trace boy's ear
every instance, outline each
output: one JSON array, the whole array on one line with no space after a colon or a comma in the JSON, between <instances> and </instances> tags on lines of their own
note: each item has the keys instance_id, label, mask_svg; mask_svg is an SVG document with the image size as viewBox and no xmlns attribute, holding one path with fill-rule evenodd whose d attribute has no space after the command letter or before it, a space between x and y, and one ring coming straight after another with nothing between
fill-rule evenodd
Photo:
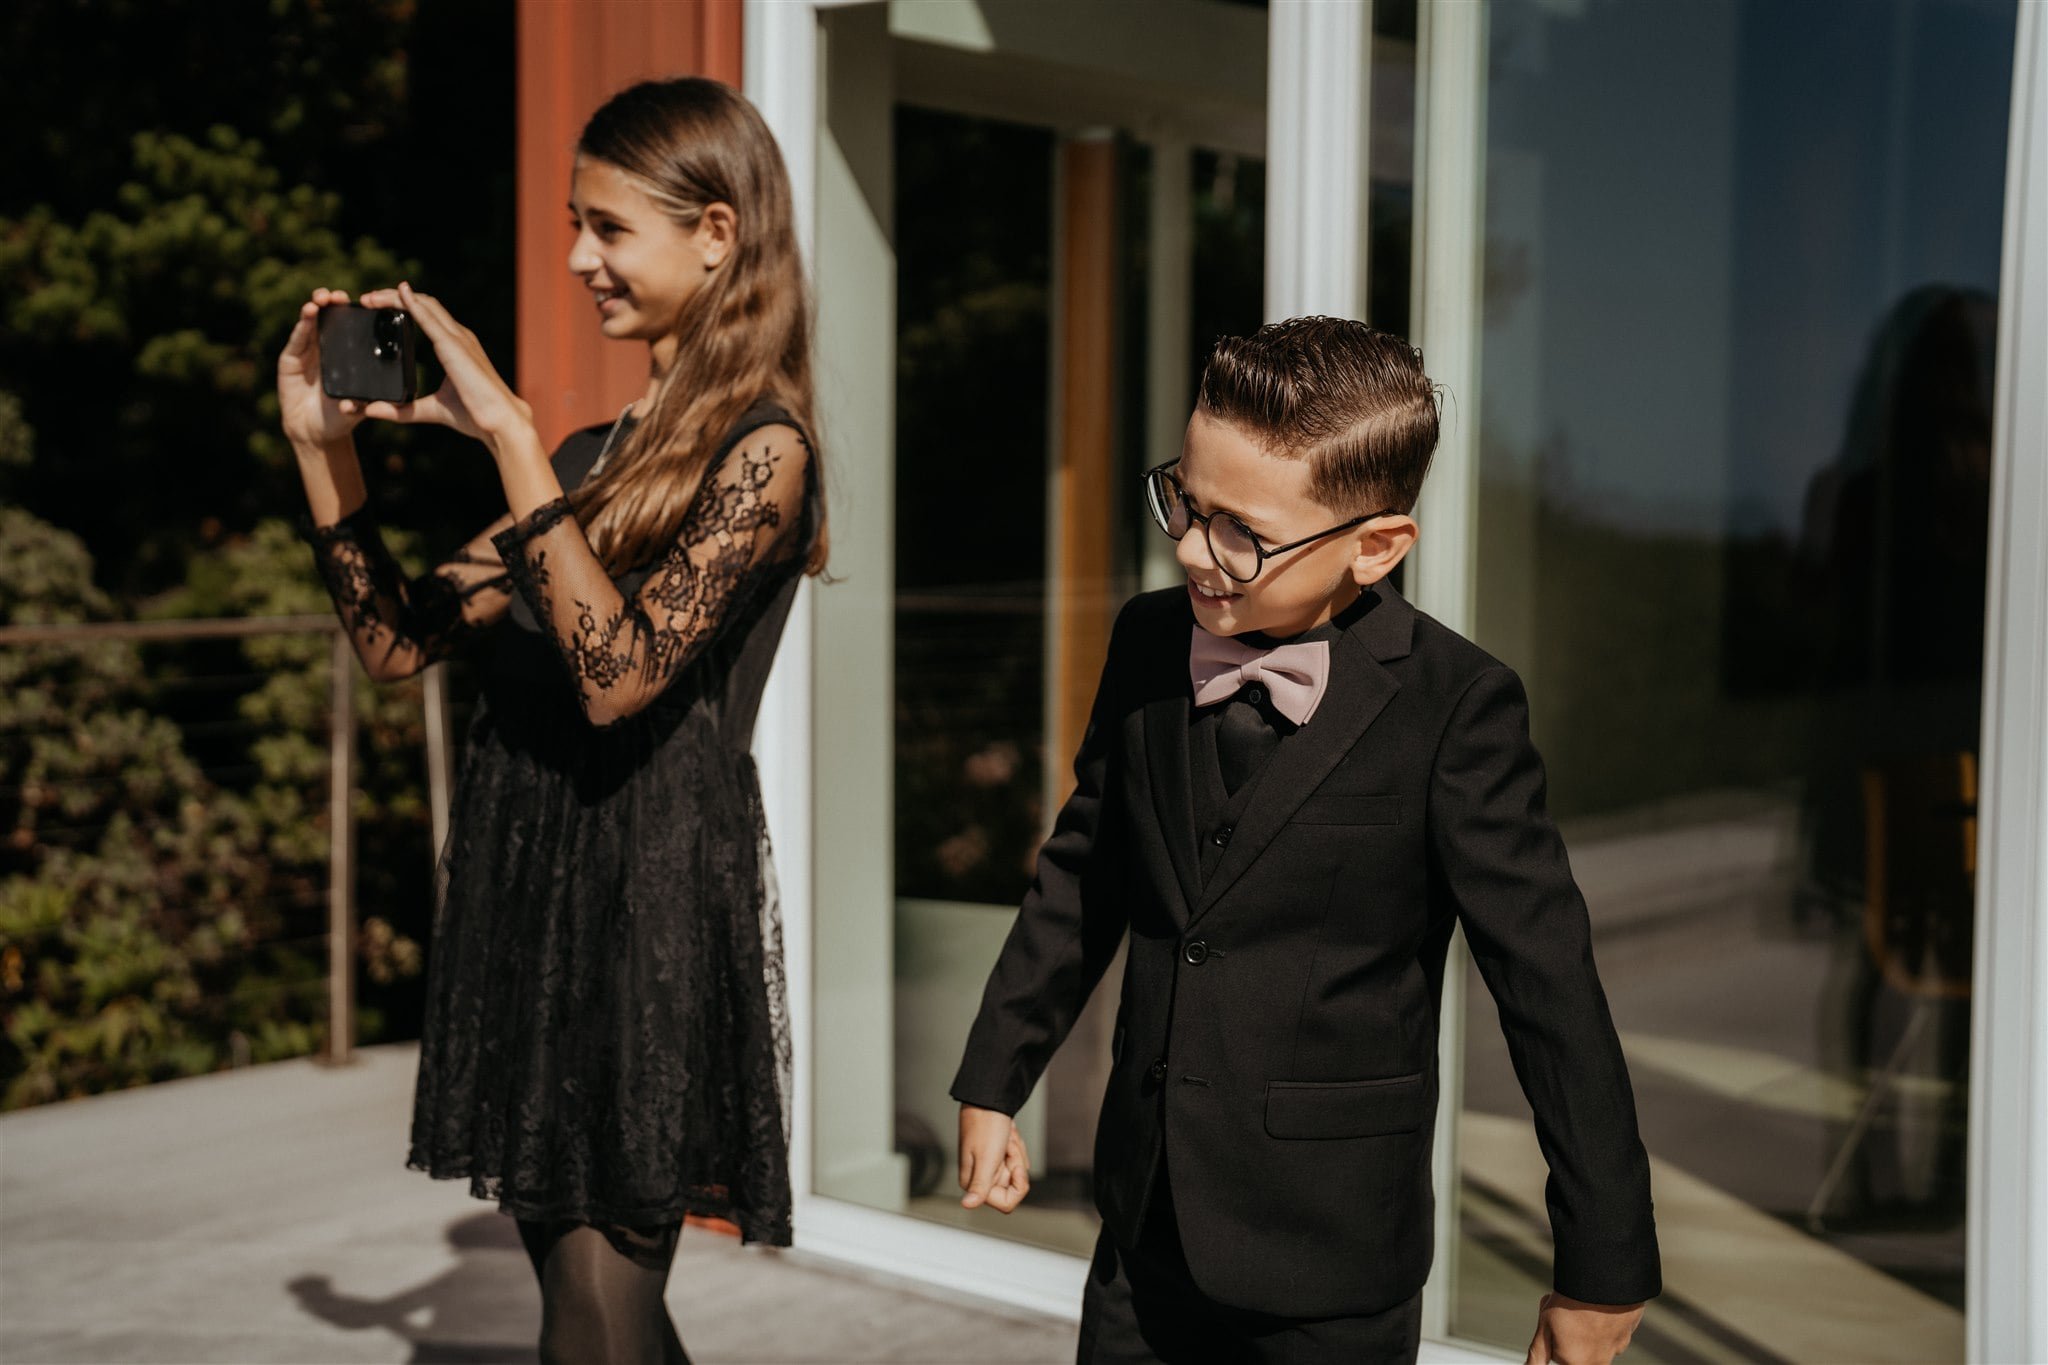
<instances>
[{"instance_id":1,"label":"boy's ear","mask_svg":"<svg viewBox=\"0 0 2048 1365\"><path fill-rule=\"evenodd\" d=\"M1419 535L1419 525L1411 516L1402 515L1383 518L1361 527L1355 541L1351 569L1354 580L1360 587L1367 587L1385 578L1413 547Z\"/></svg>"}]
</instances>

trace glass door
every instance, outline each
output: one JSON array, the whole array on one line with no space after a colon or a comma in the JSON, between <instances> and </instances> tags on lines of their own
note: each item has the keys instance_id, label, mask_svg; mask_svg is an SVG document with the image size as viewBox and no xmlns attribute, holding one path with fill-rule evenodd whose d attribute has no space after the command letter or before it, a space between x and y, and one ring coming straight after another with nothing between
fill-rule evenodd
<instances>
[{"instance_id":1,"label":"glass door","mask_svg":"<svg viewBox=\"0 0 2048 1365\"><path fill-rule=\"evenodd\" d=\"M1196 374L1214 336L1261 322L1265 14L1260 6L1171 0L1162 7L972 6L987 27L957 25L969 6L843 5L821 13L824 137L819 223L821 374L827 409L854 415L837 431L834 565L846 578L820 592L815 773L820 875L815 878L812 1191L838 1204L911 1216L931 1248L962 1230L1052 1253L1078 1273L1097 1235L1090 1167L1119 971L1113 968L1018 1119L1034 1159L1032 1198L1012 1216L959 1208L956 1105L947 1092L986 980L1027 889L1037 849L1062 801L1116 608L1144 581L1138 473L1178 449ZM1161 17L1176 20L1174 41L1158 42Z\"/></svg>"},{"instance_id":2,"label":"glass door","mask_svg":"<svg viewBox=\"0 0 2048 1365\"><path fill-rule=\"evenodd\" d=\"M1666 1287L1630 1354L1652 1361L1930 1361L1963 1355L1969 1025L1994 357L2015 6L2010 0L1666 0L1654 5L1495 0L1487 15L1474 551L1477 639L1525 677L1550 792L1592 914L1600 971L1628 1057L1654 1178ZM1446 1248L1451 1333L1519 1351L1550 1273L1541 1156L1484 985L1466 980L1456 1244Z\"/></svg>"}]
</instances>

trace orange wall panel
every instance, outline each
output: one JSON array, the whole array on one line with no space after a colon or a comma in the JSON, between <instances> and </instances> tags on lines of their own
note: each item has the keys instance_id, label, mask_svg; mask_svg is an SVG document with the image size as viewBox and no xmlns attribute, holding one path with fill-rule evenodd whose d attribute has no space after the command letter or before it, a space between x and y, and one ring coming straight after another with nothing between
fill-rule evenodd
<instances>
[{"instance_id":1,"label":"orange wall panel","mask_svg":"<svg viewBox=\"0 0 2048 1365\"><path fill-rule=\"evenodd\" d=\"M1049 751L1065 757L1076 751L1084 733L1113 620L1113 480L1115 468L1117 243L1116 144L1108 138L1090 137L1066 142L1060 146L1062 195L1055 219L1061 236L1057 352L1059 407L1055 473L1058 535L1056 559L1060 676L1056 681L1055 729Z\"/></svg>"},{"instance_id":2,"label":"orange wall panel","mask_svg":"<svg viewBox=\"0 0 2048 1365\"><path fill-rule=\"evenodd\" d=\"M585 121L613 92L638 80L700 73L737 86L741 80L742 0L518 0L517 73L516 315L518 389L533 406L541 438L550 448L574 428L609 419L644 391L647 380L645 347L604 340L588 290L567 270L569 182L574 145Z\"/></svg>"}]
</instances>

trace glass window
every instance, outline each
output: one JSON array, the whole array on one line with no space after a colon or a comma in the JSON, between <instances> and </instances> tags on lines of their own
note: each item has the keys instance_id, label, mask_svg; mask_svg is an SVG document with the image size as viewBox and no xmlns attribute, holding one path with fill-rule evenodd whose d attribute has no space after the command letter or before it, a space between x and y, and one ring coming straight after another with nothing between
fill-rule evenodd
<instances>
[{"instance_id":1,"label":"glass window","mask_svg":"<svg viewBox=\"0 0 2048 1365\"><path fill-rule=\"evenodd\" d=\"M1666 1288L1630 1352L1647 1360L1935 1360L1962 1354L1970 945L1995 315L2015 7L2009 0L1895 0L1891 4L1678 0L1646 5L1500 0L1491 8L1478 532L1478 639L1526 678L1550 794L1592 915L1601 974L1628 1056L1654 1179ZM1452 1318L1455 1334L1520 1350L1550 1273L1541 1159L1485 988L1469 977Z\"/></svg>"},{"instance_id":2,"label":"glass window","mask_svg":"<svg viewBox=\"0 0 2048 1365\"><path fill-rule=\"evenodd\" d=\"M1117 317L1113 479L1103 492L1115 505L1106 581L1064 582L1050 559L1061 539L1048 498L1057 137L1047 129L900 106L894 122L899 263L897 495L894 1075L897 1150L907 1163L904 1211L1085 1256L1096 1238L1090 1167L1120 967L1114 966L1018 1120L1035 1163L1031 1200L1003 1220L958 1208L956 1106L946 1094L982 989L1029 884L1038 846L1071 785L1069 737L1056 737L1051 692L1062 683L1053 604L1080 594L1111 607L1137 587L1141 529L1131 486L1145 463L1146 294L1176 283L1152 278L1145 252L1154 152L1133 142L1115 141ZM1187 282L1195 375L1214 335L1257 326L1262 272L1262 165L1251 157L1194 149L1188 204L1194 272ZM1091 690L1099 660L1074 665Z\"/></svg>"},{"instance_id":3,"label":"glass window","mask_svg":"<svg viewBox=\"0 0 2048 1365\"><path fill-rule=\"evenodd\" d=\"M1177 449L1195 376L1215 336L1259 325L1263 276L1263 162L1256 153L1264 93L1263 14L1253 7L1188 6L1192 28L1171 54L1148 50L1129 12L1101 9L1101 34L1076 35L1068 15L1039 33L1004 28L993 51L960 38L937 11L890 6L886 16L838 10L826 18L828 115L852 164L850 210L883 185L895 275L894 380L888 466L891 588L864 641L886 631L887 648L820 653L828 690L883 689L891 700L893 796L880 804L851 771L820 768L817 799L822 842L881 832L894 864L885 907L867 875L817 883L818 930L852 952L819 951L815 1192L1085 1256L1097 1237L1090 1165L1121 967L1114 965L1018 1119L1034 1161L1032 1197L1010 1217L959 1208L956 1105L947 1094L985 983L1028 887L1038 847L1071 786L1071 761L1115 608L1142 584L1146 531L1136 480L1162 440ZM821 610L845 614L870 605L852 581ZM858 480L863 451L850 451L840 478ZM886 961L861 955L886 926ZM826 220L820 234L858 235L845 220ZM886 144L874 135L879 112L888 97ZM839 259L821 240L821 273ZM1243 68L1219 84L1218 62Z\"/></svg>"}]
</instances>

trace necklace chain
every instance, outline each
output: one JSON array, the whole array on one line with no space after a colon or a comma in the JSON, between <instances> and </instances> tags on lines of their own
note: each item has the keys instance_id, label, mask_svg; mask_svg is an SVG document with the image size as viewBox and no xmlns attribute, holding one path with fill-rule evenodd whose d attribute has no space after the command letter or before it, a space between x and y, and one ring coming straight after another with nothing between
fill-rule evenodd
<instances>
[{"instance_id":1,"label":"necklace chain","mask_svg":"<svg viewBox=\"0 0 2048 1365\"><path fill-rule=\"evenodd\" d=\"M603 467L620 427L633 405L630 401L622 410L609 431L598 456L585 477L594 477Z\"/></svg>"}]
</instances>

